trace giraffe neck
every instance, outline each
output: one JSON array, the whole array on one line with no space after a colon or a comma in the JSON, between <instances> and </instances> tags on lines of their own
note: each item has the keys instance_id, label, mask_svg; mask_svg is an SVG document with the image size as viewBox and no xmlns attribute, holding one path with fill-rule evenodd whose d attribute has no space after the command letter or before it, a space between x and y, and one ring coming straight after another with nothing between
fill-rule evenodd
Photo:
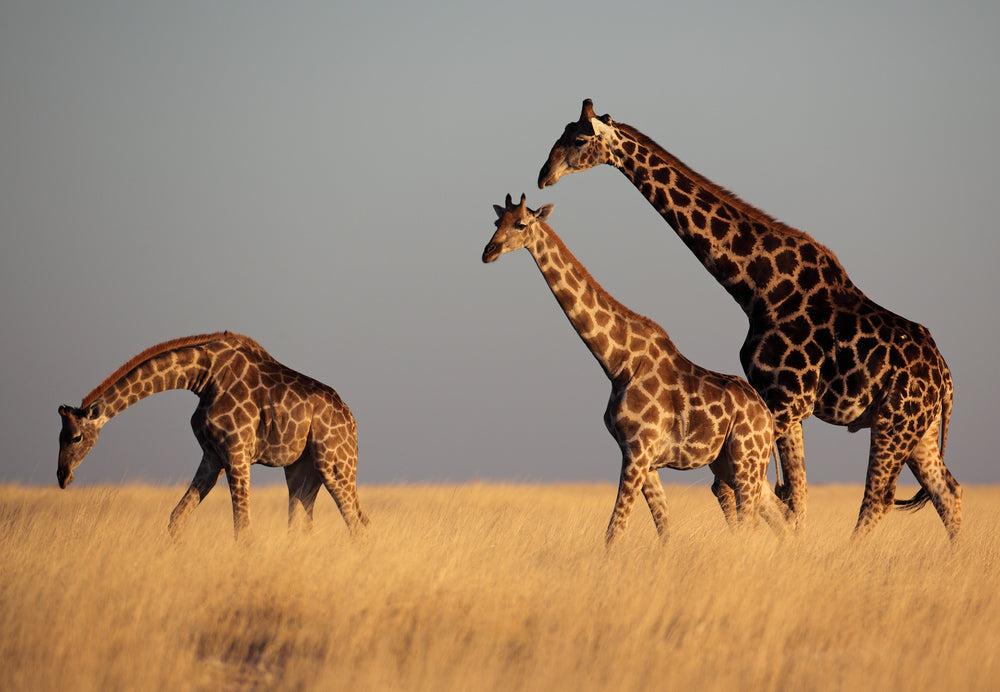
<instances>
[{"instance_id":1,"label":"giraffe neck","mask_svg":"<svg viewBox=\"0 0 1000 692\"><path fill-rule=\"evenodd\" d=\"M127 372L96 389L83 400L81 409L93 404L99 405L101 425L139 401L156 393L174 389L187 389L201 395L211 381L214 359L202 348L189 346L153 355L137 364Z\"/></svg>"},{"instance_id":2,"label":"giraffe neck","mask_svg":"<svg viewBox=\"0 0 1000 692\"><path fill-rule=\"evenodd\" d=\"M699 260L750 317L767 301L766 294L784 281L797 284L800 261L813 262L827 282L849 285L849 280L833 254L806 234L776 220L693 170L636 129L622 123L614 123L609 129L613 155L611 164L618 168L647 199Z\"/></svg>"},{"instance_id":3,"label":"giraffe neck","mask_svg":"<svg viewBox=\"0 0 1000 692\"><path fill-rule=\"evenodd\" d=\"M540 223L541 233L536 234L534 241L527 246L553 294L581 339L601 365L607 376L613 380L626 370L632 356L629 345L637 333L646 333L654 328L649 320L629 310L605 292L547 224Z\"/></svg>"}]
</instances>

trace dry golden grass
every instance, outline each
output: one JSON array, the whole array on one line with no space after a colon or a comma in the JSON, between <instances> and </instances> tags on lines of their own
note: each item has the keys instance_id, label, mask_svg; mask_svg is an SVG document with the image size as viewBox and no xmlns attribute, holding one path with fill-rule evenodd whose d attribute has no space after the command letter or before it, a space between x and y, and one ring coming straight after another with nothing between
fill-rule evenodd
<instances>
[{"instance_id":1,"label":"dry golden grass","mask_svg":"<svg viewBox=\"0 0 1000 692\"><path fill-rule=\"evenodd\" d=\"M0 486L0 690L244 689L571 690L589 689L996 689L1000 683L1000 487L965 488L965 542L952 549L933 510L891 516L859 547L847 542L861 497L861 487L811 487L809 525L803 534L780 540L767 531L731 534L707 487L666 486L673 528L668 546L659 546L647 509L638 507L621 548L606 553L602 537L616 493L612 486L473 485L361 487L361 499L373 522L367 538L352 542L329 497L320 497L313 534L292 540L286 535L284 488L253 489L253 543L241 548L233 542L229 500L224 484L194 513L181 544L171 543L164 527L182 489L135 486L58 489Z\"/></svg>"}]
</instances>

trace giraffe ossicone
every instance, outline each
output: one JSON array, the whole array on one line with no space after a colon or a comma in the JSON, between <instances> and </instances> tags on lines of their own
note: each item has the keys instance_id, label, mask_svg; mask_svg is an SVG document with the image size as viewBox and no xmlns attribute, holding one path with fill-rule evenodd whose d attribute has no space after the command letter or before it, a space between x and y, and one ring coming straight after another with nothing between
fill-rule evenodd
<instances>
[{"instance_id":1,"label":"giraffe ossicone","mask_svg":"<svg viewBox=\"0 0 1000 692\"><path fill-rule=\"evenodd\" d=\"M83 399L80 407L59 406L62 424L57 476L61 488L69 486L76 469L96 443L101 429L109 420L140 400L167 389L187 389L198 395L199 403L190 423L204 454L193 481L170 517L169 532L176 536L185 520L225 472L232 497L235 533L238 539L250 526L249 494L250 466L255 463L284 468L289 495L289 526L311 527L314 502L321 486L330 492L352 534L360 531L369 523L356 495L357 437L355 418L334 389L275 361L257 342L238 334L222 332L174 339L151 347L126 362Z\"/></svg>"},{"instance_id":2,"label":"giraffe ossicone","mask_svg":"<svg viewBox=\"0 0 1000 692\"><path fill-rule=\"evenodd\" d=\"M551 185L566 175L604 164L620 169L748 316L749 331L739 354L746 376L772 410L784 484L777 488L800 527L806 512L807 491L801 421L810 416L853 430L872 429L865 492L853 536L866 536L893 505L898 475L906 463L922 487L912 499L894 504L913 509L931 500L953 541L961 530L961 487L943 463L953 396L953 378L928 329L877 305L855 286L833 253L806 233L778 221L690 168L634 127L594 113L592 100L586 99L579 119L566 125L538 174L539 189Z\"/></svg>"},{"instance_id":3,"label":"giraffe ossicone","mask_svg":"<svg viewBox=\"0 0 1000 692\"><path fill-rule=\"evenodd\" d=\"M535 211L527 207L524 194L516 206L508 194L504 206L495 205L497 230L483 251L483 263L492 262L505 253L524 248L530 252L548 285L576 332L603 368L613 387L603 421L623 453L618 495L605 538L609 545L621 536L639 493L643 493L661 539L668 535L665 494L658 473L659 468L690 469L709 466L716 476L712 488L730 525L753 525L761 515L779 534L786 524L784 508L767 483L766 473L773 447L773 422L768 408L749 384L738 377L717 373L696 365L682 355L659 325L627 309L603 290L546 222L554 206L548 204Z\"/></svg>"}]
</instances>

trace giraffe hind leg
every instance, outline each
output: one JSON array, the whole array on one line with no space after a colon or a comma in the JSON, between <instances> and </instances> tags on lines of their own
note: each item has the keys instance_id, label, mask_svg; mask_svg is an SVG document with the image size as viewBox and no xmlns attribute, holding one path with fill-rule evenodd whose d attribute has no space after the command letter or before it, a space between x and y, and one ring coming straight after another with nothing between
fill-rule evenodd
<instances>
[{"instance_id":1,"label":"giraffe hind leg","mask_svg":"<svg viewBox=\"0 0 1000 692\"><path fill-rule=\"evenodd\" d=\"M717 500L729 527L734 529L738 523L737 501L734 489L735 480L734 478L735 470L729 457L724 453L709 465L715 477L711 489Z\"/></svg>"},{"instance_id":2,"label":"giraffe hind leg","mask_svg":"<svg viewBox=\"0 0 1000 692\"><path fill-rule=\"evenodd\" d=\"M788 530L789 516L787 508L783 501L773 492L765 481L761 486L756 504L758 516L763 519L776 534L783 535ZM740 525L736 493L730 484L717 475L712 485L712 491L718 501L730 528L735 528ZM756 520L751 517L751 523Z\"/></svg>"},{"instance_id":3,"label":"giraffe hind leg","mask_svg":"<svg viewBox=\"0 0 1000 692\"><path fill-rule=\"evenodd\" d=\"M716 497L731 528L754 525L757 519L757 513L762 487L766 480L766 475L757 473L757 469L747 466L749 460L754 454L752 436L731 435L724 444L718 456L709 466L715 475L712 490Z\"/></svg>"},{"instance_id":4,"label":"giraffe hind leg","mask_svg":"<svg viewBox=\"0 0 1000 692\"><path fill-rule=\"evenodd\" d=\"M323 485L323 480L316 468L310 454L304 453L296 462L284 468L288 493L288 523L289 531L300 530L305 533L312 529L313 521L313 509L319 490Z\"/></svg>"},{"instance_id":5,"label":"giraffe hind leg","mask_svg":"<svg viewBox=\"0 0 1000 692\"><path fill-rule=\"evenodd\" d=\"M772 530L778 535L782 535L786 534L789 524L789 517L786 505L769 486L766 482L762 490L762 495L759 510L760 515Z\"/></svg>"},{"instance_id":6,"label":"giraffe hind leg","mask_svg":"<svg viewBox=\"0 0 1000 692\"><path fill-rule=\"evenodd\" d=\"M318 444L315 450L317 472L326 488L336 503L344 520L352 534L360 534L369 523L369 519L361 508L357 492L356 479L356 454L347 452L342 446L329 450Z\"/></svg>"},{"instance_id":7,"label":"giraffe hind leg","mask_svg":"<svg viewBox=\"0 0 1000 692\"><path fill-rule=\"evenodd\" d=\"M961 487L943 463L938 446L939 422L931 426L920 440L907 461L907 464L920 484L923 495L931 501L940 517L951 540L955 541L961 532L962 520L961 512L962 496Z\"/></svg>"}]
</instances>

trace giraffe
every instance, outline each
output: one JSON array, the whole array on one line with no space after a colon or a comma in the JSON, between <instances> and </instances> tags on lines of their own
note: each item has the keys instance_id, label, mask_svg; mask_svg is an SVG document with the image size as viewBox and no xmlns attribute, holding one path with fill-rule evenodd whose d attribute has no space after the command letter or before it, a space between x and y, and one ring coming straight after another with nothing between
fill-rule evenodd
<instances>
[{"instance_id":1,"label":"giraffe","mask_svg":"<svg viewBox=\"0 0 1000 692\"><path fill-rule=\"evenodd\" d=\"M774 219L688 167L634 127L594 113L592 100L586 99L579 120L567 124L538 174L539 189L554 184L564 175L606 163L620 170L655 208L712 275L738 303L749 319L749 331L739 354L745 374L773 412L781 469L786 480L776 488L800 528L806 513L807 494L801 422L810 415L853 432L870 427L870 448L864 496L852 537L866 537L893 504L898 476L905 462L922 486L911 500L894 502L904 509L917 509L931 500L953 542L961 534L961 488L943 462L953 395L952 376L928 329L879 306L854 285L833 253L803 232Z\"/></svg>"},{"instance_id":2,"label":"giraffe","mask_svg":"<svg viewBox=\"0 0 1000 692\"><path fill-rule=\"evenodd\" d=\"M658 473L658 468L691 469L708 465L715 475L713 489L731 526L754 524L760 515L780 534L785 521L781 503L767 484L766 473L773 447L773 426L771 414L757 393L741 378L709 371L684 358L660 326L626 308L604 291L546 223L554 205L548 204L535 211L526 207L524 194L516 207L508 194L504 206L495 205L497 230L483 251L482 261L489 264L505 253L527 247L567 318L613 384L603 421L621 449L622 463L618 494L605 539L610 546L622 535L640 490L645 497L661 540L667 538L667 515L664 491Z\"/></svg>"},{"instance_id":3,"label":"giraffe","mask_svg":"<svg viewBox=\"0 0 1000 692\"><path fill-rule=\"evenodd\" d=\"M62 424L57 479L63 489L73 480L74 471L93 447L103 426L117 414L150 395L172 389L189 389L199 396L199 403L190 423L204 454L192 482L170 517L169 532L175 538L185 521L225 471L232 498L235 534L238 541L250 526L249 497L250 466L255 463L284 468L289 495L289 526L312 527L313 506L319 489L323 484L336 502L349 529L356 535L369 521L361 509L356 490L357 450L356 423L349 409L332 388L280 364L252 339L235 333L225 332L178 338L152 346L122 365L84 398L79 408L66 405L59 407Z\"/></svg>"}]
</instances>

